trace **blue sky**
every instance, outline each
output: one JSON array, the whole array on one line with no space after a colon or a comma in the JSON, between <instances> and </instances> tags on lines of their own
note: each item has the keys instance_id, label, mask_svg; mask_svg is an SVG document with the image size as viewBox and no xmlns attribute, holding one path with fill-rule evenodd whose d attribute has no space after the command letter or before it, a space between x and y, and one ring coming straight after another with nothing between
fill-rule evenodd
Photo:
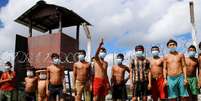
<instances>
[{"instance_id":1,"label":"blue sky","mask_svg":"<svg viewBox=\"0 0 201 101\"><path fill-rule=\"evenodd\" d=\"M0 7L5 6L8 2L8 0L0 0Z\"/></svg>"},{"instance_id":2,"label":"blue sky","mask_svg":"<svg viewBox=\"0 0 201 101\"><path fill-rule=\"evenodd\" d=\"M0 10L1 8L1 7L6 6L8 2L8 0L0 0ZM4 26L3 22L2 22L0 18L0 28L3 28Z\"/></svg>"}]
</instances>

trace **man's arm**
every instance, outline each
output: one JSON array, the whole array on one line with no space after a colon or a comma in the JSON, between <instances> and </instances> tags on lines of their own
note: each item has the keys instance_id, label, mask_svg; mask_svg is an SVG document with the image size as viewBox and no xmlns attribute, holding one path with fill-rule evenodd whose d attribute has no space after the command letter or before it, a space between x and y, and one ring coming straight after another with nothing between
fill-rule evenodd
<instances>
[{"instance_id":1,"label":"man's arm","mask_svg":"<svg viewBox=\"0 0 201 101\"><path fill-rule=\"evenodd\" d=\"M3 83L11 81L10 79L5 79L7 80L0 80L0 84Z\"/></svg>"},{"instance_id":2,"label":"man's arm","mask_svg":"<svg viewBox=\"0 0 201 101\"><path fill-rule=\"evenodd\" d=\"M106 69L107 67L106 72L106 77L109 83L108 73L107 75L108 67L108 63L106 61Z\"/></svg>"},{"instance_id":3,"label":"man's arm","mask_svg":"<svg viewBox=\"0 0 201 101\"><path fill-rule=\"evenodd\" d=\"M199 86L201 86L201 58L200 60L201 56L199 53L198 60L198 81L199 79L198 83L199 81Z\"/></svg>"},{"instance_id":4,"label":"man's arm","mask_svg":"<svg viewBox=\"0 0 201 101\"><path fill-rule=\"evenodd\" d=\"M186 67L186 63L184 54L181 54L182 66L183 73L184 75L184 79L187 80Z\"/></svg>"},{"instance_id":5,"label":"man's arm","mask_svg":"<svg viewBox=\"0 0 201 101\"><path fill-rule=\"evenodd\" d=\"M46 92L49 97L49 92L48 87L49 83L50 75L49 67L47 67L46 71L47 69L47 74L46 87L46 91L48 92Z\"/></svg>"},{"instance_id":6,"label":"man's arm","mask_svg":"<svg viewBox=\"0 0 201 101\"><path fill-rule=\"evenodd\" d=\"M102 46L104 43L103 44L103 40L102 38L98 48L97 49L96 53L95 54L95 59L98 59L98 55Z\"/></svg>"},{"instance_id":7,"label":"man's arm","mask_svg":"<svg viewBox=\"0 0 201 101\"><path fill-rule=\"evenodd\" d=\"M75 89L76 81L77 73L76 64L74 64L73 67L73 86Z\"/></svg>"},{"instance_id":8,"label":"man's arm","mask_svg":"<svg viewBox=\"0 0 201 101\"><path fill-rule=\"evenodd\" d=\"M66 67L62 66L62 72L63 70L62 74L63 84L63 91L65 94L67 90L66 85L66 80L64 70L65 72L65 68Z\"/></svg>"},{"instance_id":9,"label":"man's arm","mask_svg":"<svg viewBox=\"0 0 201 101\"><path fill-rule=\"evenodd\" d=\"M91 78L87 80L90 82L91 82L92 78L91 80L92 72L91 73L92 68L91 65L92 64L88 63L88 76L87 74L88 77L86 78Z\"/></svg>"},{"instance_id":10,"label":"man's arm","mask_svg":"<svg viewBox=\"0 0 201 101\"><path fill-rule=\"evenodd\" d=\"M3 83L8 82L13 80L13 77L11 76L8 77L10 78L3 80L2 79L3 74L2 73L0 80L0 84Z\"/></svg>"},{"instance_id":11,"label":"man's arm","mask_svg":"<svg viewBox=\"0 0 201 101\"><path fill-rule=\"evenodd\" d=\"M168 57L164 56L163 61L163 73L164 81L164 85L168 85L167 82L167 58Z\"/></svg>"},{"instance_id":12,"label":"man's arm","mask_svg":"<svg viewBox=\"0 0 201 101\"><path fill-rule=\"evenodd\" d=\"M151 86L151 82L152 76L150 68L151 68L150 65L150 61L148 64L148 80L149 86ZM150 87L149 88L150 90Z\"/></svg>"}]
</instances>

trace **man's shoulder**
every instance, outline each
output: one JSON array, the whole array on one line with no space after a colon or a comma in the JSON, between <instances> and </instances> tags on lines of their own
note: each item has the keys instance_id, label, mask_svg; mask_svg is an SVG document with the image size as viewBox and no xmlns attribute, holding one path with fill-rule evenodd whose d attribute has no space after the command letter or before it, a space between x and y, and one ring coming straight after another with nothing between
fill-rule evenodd
<instances>
[{"instance_id":1,"label":"man's shoulder","mask_svg":"<svg viewBox=\"0 0 201 101\"><path fill-rule=\"evenodd\" d=\"M184 56L184 53L180 52L177 53L181 56Z\"/></svg>"},{"instance_id":2,"label":"man's shoulder","mask_svg":"<svg viewBox=\"0 0 201 101\"><path fill-rule=\"evenodd\" d=\"M108 64L108 62L104 60L103 62L106 64Z\"/></svg>"},{"instance_id":3,"label":"man's shoulder","mask_svg":"<svg viewBox=\"0 0 201 101\"><path fill-rule=\"evenodd\" d=\"M52 64L48 66L45 68L48 69L52 67Z\"/></svg>"},{"instance_id":4,"label":"man's shoulder","mask_svg":"<svg viewBox=\"0 0 201 101\"><path fill-rule=\"evenodd\" d=\"M201 53L198 53L198 57L201 57Z\"/></svg>"}]
</instances>

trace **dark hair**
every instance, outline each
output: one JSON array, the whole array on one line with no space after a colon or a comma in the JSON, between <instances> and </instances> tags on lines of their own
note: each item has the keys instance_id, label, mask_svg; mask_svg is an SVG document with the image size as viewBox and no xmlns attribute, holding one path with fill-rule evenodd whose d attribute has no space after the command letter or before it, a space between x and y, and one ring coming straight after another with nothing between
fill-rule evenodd
<instances>
[{"instance_id":1,"label":"dark hair","mask_svg":"<svg viewBox=\"0 0 201 101\"><path fill-rule=\"evenodd\" d=\"M159 49L159 47L157 46L153 46L152 45L151 50L155 48Z\"/></svg>"},{"instance_id":2,"label":"dark hair","mask_svg":"<svg viewBox=\"0 0 201 101\"><path fill-rule=\"evenodd\" d=\"M171 39L167 42L167 46L171 43L175 43L177 47L177 42L175 40Z\"/></svg>"},{"instance_id":3,"label":"dark hair","mask_svg":"<svg viewBox=\"0 0 201 101\"><path fill-rule=\"evenodd\" d=\"M56 53L52 53L51 58L52 59L56 57L57 58L59 58L59 55Z\"/></svg>"},{"instance_id":4,"label":"dark hair","mask_svg":"<svg viewBox=\"0 0 201 101\"><path fill-rule=\"evenodd\" d=\"M139 49L142 49L144 52L144 48L143 45L138 45L135 47L135 51Z\"/></svg>"},{"instance_id":5,"label":"dark hair","mask_svg":"<svg viewBox=\"0 0 201 101\"><path fill-rule=\"evenodd\" d=\"M201 41L199 44L199 48L201 49Z\"/></svg>"},{"instance_id":6,"label":"dark hair","mask_svg":"<svg viewBox=\"0 0 201 101\"><path fill-rule=\"evenodd\" d=\"M92 62L94 58L95 60L95 57L92 57L91 60Z\"/></svg>"},{"instance_id":7,"label":"dark hair","mask_svg":"<svg viewBox=\"0 0 201 101\"><path fill-rule=\"evenodd\" d=\"M86 55L86 51L84 50L80 50L76 51L79 53L83 53L85 57Z\"/></svg>"},{"instance_id":8,"label":"dark hair","mask_svg":"<svg viewBox=\"0 0 201 101\"><path fill-rule=\"evenodd\" d=\"M100 48L100 50L101 50L105 52L106 52L106 50L104 47Z\"/></svg>"},{"instance_id":9,"label":"dark hair","mask_svg":"<svg viewBox=\"0 0 201 101\"><path fill-rule=\"evenodd\" d=\"M11 62L7 61L5 64L11 67L12 67L12 66Z\"/></svg>"},{"instance_id":10,"label":"dark hair","mask_svg":"<svg viewBox=\"0 0 201 101\"><path fill-rule=\"evenodd\" d=\"M124 59L124 55L121 53L120 52L117 56L117 58L120 57L122 59Z\"/></svg>"},{"instance_id":11,"label":"dark hair","mask_svg":"<svg viewBox=\"0 0 201 101\"><path fill-rule=\"evenodd\" d=\"M190 45L188 49L192 48L195 49L196 52L196 47L194 45Z\"/></svg>"}]
</instances>

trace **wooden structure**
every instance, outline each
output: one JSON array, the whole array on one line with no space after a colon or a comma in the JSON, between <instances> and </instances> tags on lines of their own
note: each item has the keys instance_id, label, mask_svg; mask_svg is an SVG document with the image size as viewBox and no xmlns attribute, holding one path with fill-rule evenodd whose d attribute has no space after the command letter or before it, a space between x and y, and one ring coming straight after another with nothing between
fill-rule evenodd
<instances>
[{"instance_id":1,"label":"wooden structure","mask_svg":"<svg viewBox=\"0 0 201 101\"><path fill-rule=\"evenodd\" d=\"M83 23L87 23L85 24L90 25L88 22L78 15L71 10L66 9L66 8L51 4L47 4L43 1L39 1L31 8L15 20L15 21L28 27L29 27L29 35L27 42L16 42L16 47L20 45L20 46L25 44L23 43L28 43L28 49L24 52L27 53L29 57L29 61L31 65L38 69L43 68L47 66L51 63L50 58L47 57L51 55L51 53L57 53L61 55L64 55L69 56L69 52L71 54L75 52L79 47L79 35L80 25ZM62 32L63 27L70 27L73 26L77 26L76 29L76 39L73 38L67 35ZM49 31L48 35L37 36L33 36L32 31L32 29L39 31L44 33ZM54 29L58 29L58 33L52 33L52 29L53 31ZM22 49L16 49L16 53L17 52ZM15 40L17 41L21 41L23 40L17 39ZM72 65L68 64L68 68Z\"/></svg>"},{"instance_id":2,"label":"wooden structure","mask_svg":"<svg viewBox=\"0 0 201 101\"><path fill-rule=\"evenodd\" d=\"M17 79L19 82L23 81L25 76L26 76L26 67L28 66L32 66L37 69L43 69L47 67L51 63L50 58L51 54L54 53L58 53L63 58L61 59L66 59L67 55L69 59L69 54L72 54L71 55L76 52L79 48L79 34L80 26L82 23L86 23L87 25L91 25L88 22L71 10L70 10L66 8L51 4L47 4L47 3L41 0L15 20L16 22L26 26L29 28L29 37L19 36L21 35L16 35L16 45L15 50L16 54L15 65L15 70L17 74ZM70 27L72 26L76 26L76 38L73 38L63 33L62 29L65 27ZM34 29L43 33L49 33L49 34L37 36L33 36L32 31ZM68 71L72 70L72 64L67 61L66 68ZM58 29L58 32L54 33L51 31L56 29ZM73 58L72 56L71 59Z\"/></svg>"}]
</instances>

